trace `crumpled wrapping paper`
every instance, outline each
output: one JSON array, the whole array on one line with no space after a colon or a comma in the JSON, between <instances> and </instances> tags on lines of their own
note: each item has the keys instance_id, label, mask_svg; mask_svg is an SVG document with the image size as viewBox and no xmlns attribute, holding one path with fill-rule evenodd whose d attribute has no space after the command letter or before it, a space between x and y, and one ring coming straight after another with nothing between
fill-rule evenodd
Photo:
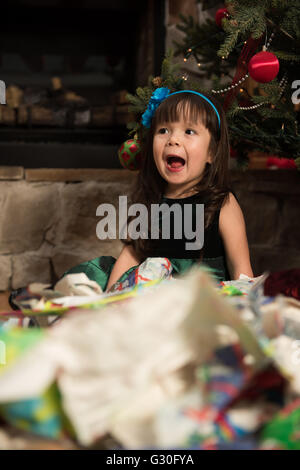
<instances>
[{"instance_id":1,"label":"crumpled wrapping paper","mask_svg":"<svg viewBox=\"0 0 300 470\"><path fill-rule=\"evenodd\" d=\"M47 331L46 337L15 364L9 367L0 377L0 403L27 399L40 394L55 380L62 395L62 405L75 430L78 439L83 445L88 445L109 432L127 448L143 447L156 442L154 421L157 411L172 398L182 395L194 382L196 366L208 360L219 343L218 325L227 325L230 336L237 337L248 359L249 374L264 367L266 358L255 337L240 318L237 311L217 293L215 286L209 276L198 269L192 271L186 276L173 282L160 285L153 291L133 299L128 303L111 305L100 311L80 310L73 313Z\"/></svg>"},{"instance_id":2,"label":"crumpled wrapping paper","mask_svg":"<svg viewBox=\"0 0 300 470\"><path fill-rule=\"evenodd\" d=\"M173 269L171 263L168 258L156 257L149 257L128 275L124 281L118 281L114 284L113 284L109 290L109 292L114 292L123 291L136 285L144 284L154 280L169 280L173 279L172 274Z\"/></svg>"}]
</instances>

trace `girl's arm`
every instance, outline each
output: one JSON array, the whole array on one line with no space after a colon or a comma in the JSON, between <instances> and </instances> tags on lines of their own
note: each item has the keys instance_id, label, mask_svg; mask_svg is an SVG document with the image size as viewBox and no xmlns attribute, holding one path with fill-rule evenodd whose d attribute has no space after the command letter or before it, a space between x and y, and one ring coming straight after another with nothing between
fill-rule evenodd
<instances>
[{"instance_id":1,"label":"girl's arm","mask_svg":"<svg viewBox=\"0 0 300 470\"><path fill-rule=\"evenodd\" d=\"M114 266L110 276L108 282L106 289L107 292L113 284L130 268L139 264L139 261L136 256L133 249L130 245L123 246L123 248Z\"/></svg>"},{"instance_id":2,"label":"girl's arm","mask_svg":"<svg viewBox=\"0 0 300 470\"><path fill-rule=\"evenodd\" d=\"M229 193L229 199L223 205L220 212L219 225L219 230L224 244L229 272L232 280L238 279L240 274L244 274L250 277L253 277L253 273L251 265L245 223L242 211L237 201L232 193Z\"/></svg>"}]
</instances>

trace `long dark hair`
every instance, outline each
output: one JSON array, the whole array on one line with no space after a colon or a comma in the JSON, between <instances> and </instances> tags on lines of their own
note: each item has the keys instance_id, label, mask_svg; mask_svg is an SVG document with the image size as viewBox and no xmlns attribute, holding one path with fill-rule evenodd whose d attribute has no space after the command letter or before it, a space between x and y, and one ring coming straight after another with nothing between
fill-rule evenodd
<instances>
[{"instance_id":1,"label":"long dark hair","mask_svg":"<svg viewBox=\"0 0 300 470\"><path fill-rule=\"evenodd\" d=\"M213 97L207 96L214 104L220 114L220 127L215 110L209 103L198 95L191 93L179 93L171 96L163 101L156 110L146 139L142 146L142 165L130 198L130 203L141 203L146 206L149 214L151 214L151 204L160 204L168 183L161 176L157 170L153 155L153 138L156 127L161 123L176 122L182 117L191 122L196 122L200 119L210 133L211 137L208 151L212 156L212 163L207 163L201 181L193 188L205 202L205 229L209 226L213 219L216 211L220 209L223 203L229 194L229 138L225 114L221 106ZM142 261L151 255L151 220L149 220L148 239L141 239L133 240L128 238L122 242L132 246L137 257ZM128 219L127 223L134 219L131 215Z\"/></svg>"}]
</instances>

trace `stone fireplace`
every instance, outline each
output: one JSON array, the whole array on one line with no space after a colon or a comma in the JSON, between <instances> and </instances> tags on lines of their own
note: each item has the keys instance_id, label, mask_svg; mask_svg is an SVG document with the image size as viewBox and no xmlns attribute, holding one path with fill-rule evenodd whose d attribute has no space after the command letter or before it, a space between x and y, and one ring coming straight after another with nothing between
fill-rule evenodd
<instances>
[{"instance_id":1,"label":"stone fireplace","mask_svg":"<svg viewBox=\"0 0 300 470\"><path fill-rule=\"evenodd\" d=\"M0 33L0 78L10 85L9 104L0 107L0 291L8 291L35 281L53 283L70 267L103 254L117 257L123 244L117 240L100 241L96 235L96 209L100 203L111 202L118 208L118 195L128 195L136 174L120 168L116 150L127 137L126 122L128 115L124 99L124 89L132 93L137 86L146 84L148 75L159 75L165 42L164 29L165 1L155 0L136 1L56 0L11 0L8 7L2 9L2 25ZM253 270L256 276L266 271L300 267L299 227L299 172L286 170L268 171L248 170L247 172L231 171L233 186L245 216ZM174 9L168 29L173 31L178 16ZM174 8L180 2L169 2Z\"/></svg>"},{"instance_id":2,"label":"stone fireplace","mask_svg":"<svg viewBox=\"0 0 300 470\"><path fill-rule=\"evenodd\" d=\"M158 74L164 53L164 0L129 1L119 0L12 0L1 9L3 19L0 35L0 78L5 82L7 90L7 105L0 105L0 142L1 164L8 166L68 168L121 168L116 157L116 151L121 142L127 138L126 125L130 118L125 97L127 92L134 92L137 86L145 84L150 74Z\"/></svg>"}]
</instances>

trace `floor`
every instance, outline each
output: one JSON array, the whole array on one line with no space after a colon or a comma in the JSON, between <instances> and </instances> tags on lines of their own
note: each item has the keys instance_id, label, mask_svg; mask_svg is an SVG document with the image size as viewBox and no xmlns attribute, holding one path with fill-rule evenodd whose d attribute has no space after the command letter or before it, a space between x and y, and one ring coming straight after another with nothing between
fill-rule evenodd
<instances>
[{"instance_id":1,"label":"floor","mask_svg":"<svg viewBox=\"0 0 300 470\"><path fill-rule=\"evenodd\" d=\"M7 292L0 292L0 313L3 312L11 311L12 310L8 302L9 294L10 296L10 291L5 291Z\"/></svg>"}]
</instances>

